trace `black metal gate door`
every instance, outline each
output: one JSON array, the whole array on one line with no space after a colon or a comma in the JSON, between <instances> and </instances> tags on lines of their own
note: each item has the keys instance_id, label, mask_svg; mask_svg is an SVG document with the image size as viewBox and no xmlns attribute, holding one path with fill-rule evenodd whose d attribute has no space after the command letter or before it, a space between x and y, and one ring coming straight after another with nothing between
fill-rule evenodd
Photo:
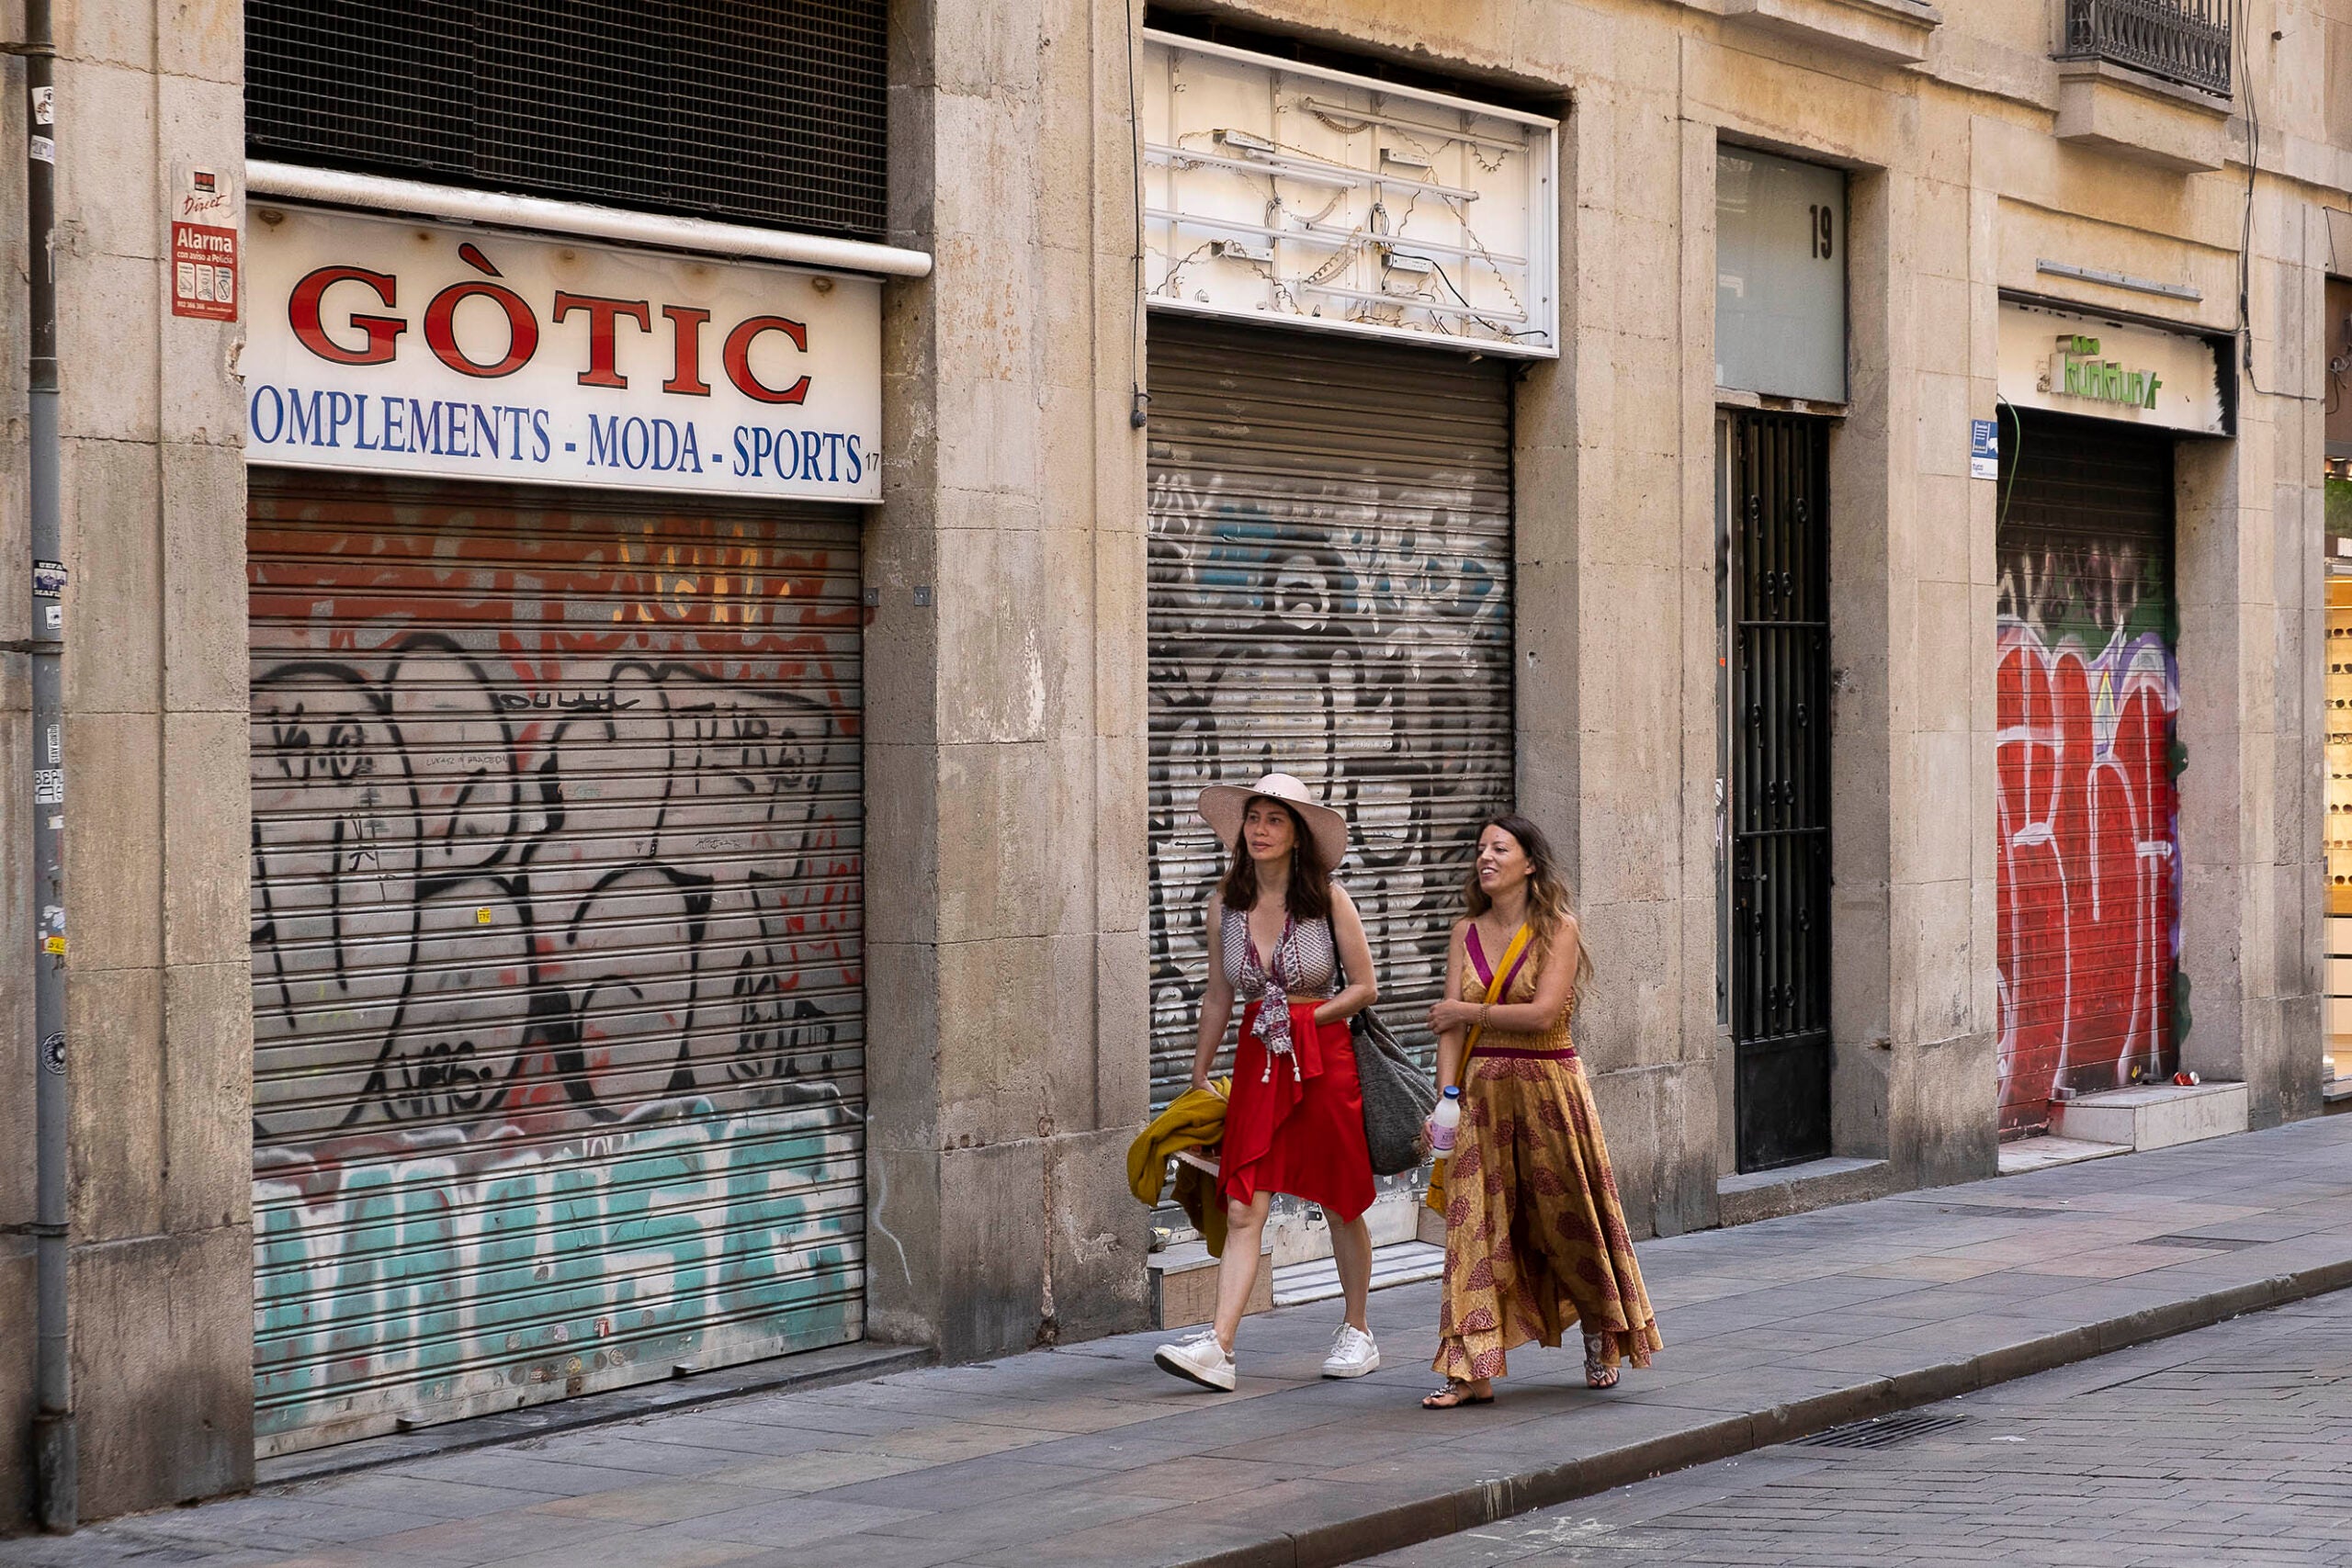
<instances>
[{"instance_id":1,"label":"black metal gate door","mask_svg":"<svg viewBox=\"0 0 2352 1568\"><path fill-rule=\"evenodd\" d=\"M1745 1172L1824 1157L1830 1152L1828 937L1828 658L1826 426L1802 416L1736 412L1728 421L1731 820L1732 986L1737 1167Z\"/></svg>"}]
</instances>

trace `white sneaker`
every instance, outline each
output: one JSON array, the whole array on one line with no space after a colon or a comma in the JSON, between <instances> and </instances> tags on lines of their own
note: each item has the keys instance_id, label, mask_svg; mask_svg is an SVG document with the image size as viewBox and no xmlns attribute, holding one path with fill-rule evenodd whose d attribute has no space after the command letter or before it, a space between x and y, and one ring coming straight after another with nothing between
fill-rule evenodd
<instances>
[{"instance_id":1,"label":"white sneaker","mask_svg":"<svg viewBox=\"0 0 2352 1568\"><path fill-rule=\"evenodd\" d=\"M1160 1346L1155 1352L1155 1363L1170 1373L1210 1389L1231 1392L1236 1386L1235 1359L1217 1339L1212 1326L1179 1343Z\"/></svg>"},{"instance_id":2,"label":"white sneaker","mask_svg":"<svg viewBox=\"0 0 2352 1568\"><path fill-rule=\"evenodd\" d=\"M1325 1378L1339 1379L1361 1377L1377 1370L1381 1363L1376 1343L1370 1334L1343 1323L1335 1335L1331 1352L1322 1364L1322 1374Z\"/></svg>"}]
</instances>

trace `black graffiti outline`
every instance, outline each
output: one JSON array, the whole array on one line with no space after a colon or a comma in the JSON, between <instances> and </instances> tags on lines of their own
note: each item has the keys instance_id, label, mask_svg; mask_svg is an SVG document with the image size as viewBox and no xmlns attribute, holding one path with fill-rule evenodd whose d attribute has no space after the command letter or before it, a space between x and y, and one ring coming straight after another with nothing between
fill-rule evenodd
<instances>
[{"instance_id":1,"label":"black graffiti outline","mask_svg":"<svg viewBox=\"0 0 2352 1568\"><path fill-rule=\"evenodd\" d=\"M1275 511L1253 498L1237 502L1218 491L1194 491L1163 475L1153 481L1148 559L1154 601L1149 634L1148 1013L1156 1036L1177 1033L1194 1012L1204 979L1200 933L1213 875L1175 890L1163 857L1187 829L1191 796L1172 784L1172 770L1182 766L1205 784L1280 766L1306 775L1363 828L1369 807L1403 811L1393 836L1357 832L1342 875L1370 923L1384 919L1409 952L1380 955L1419 978L1442 970L1444 936L1472 846L1438 841L1438 816L1477 769L1478 759L1456 743L1417 749L1469 680L1512 678L1506 622L1501 656L1480 658L1475 631L1466 644L1431 648L1375 606L1408 592L1460 629L1508 609L1492 574L1474 557L1449 567L1429 547L1450 536L1444 502L1328 484L1283 495ZM1314 669L1318 734L1288 755L1231 754L1239 734L1217 720L1221 712L1246 718L1256 705L1242 692L1250 662L1277 657ZM1385 713L1386 747L1377 759L1352 755L1344 742L1363 716ZM1367 604L1365 559L1413 558L1407 570L1375 576ZM1400 1016L1411 1037L1426 1033Z\"/></svg>"},{"instance_id":2,"label":"black graffiti outline","mask_svg":"<svg viewBox=\"0 0 2352 1568\"><path fill-rule=\"evenodd\" d=\"M685 937L684 999L666 1094L676 1098L701 1090L700 1066L739 1085L781 1076L783 1060L821 1044L823 1070L831 1072L839 1023L804 998L796 998L789 1022L772 1022L774 1074L742 1074L742 1038L721 1063L704 1063L695 1053L696 1017L703 1004L705 940L720 880L661 863L657 857L684 771L698 795L713 772L765 798L763 819L778 825L797 795L804 802L788 871L773 878L748 868L744 883L761 932L760 961L770 979L789 969L759 888L807 876L820 822L815 812L839 727L824 704L791 692L745 690L679 660L620 659L605 671L607 691L554 704L514 703L460 643L439 632L405 634L365 662L381 664L379 677L352 660L302 657L267 668L254 680L257 713L270 694L322 681L380 728L400 764L412 864L406 928L390 938L401 950L400 980L368 1074L334 1128L349 1129L377 1111L389 1123L477 1121L503 1113L526 1063L544 1055L570 1104L594 1125L610 1123L623 1114L602 1102L587 1058L588 1020L602 993L619 986L641 999L645 991L627 976L591 976L583 986L549 977L541 955L531 871L544 851L561 840L569 815L561 761L575 725L601 726L604 742L619 743L617 718L642 705L616 689L626 681L644 681L657 698L665 760L645 852L601 874L563 923L560 949L578 950L583 922L597 897L618 884L652 875L678 893ZM413 1043L408 1036L428 908L449 893L480 880L513 912L526 1011L503 1072L460 1065L478 1058L472 1040ZM400 677L418 657L452 659L485 704L480 716L496 725L507 795L504 828L493 833L464 827L464 837L490 840L487 855L470 864L427 872L428 815L412 750L398 720ZM251 942L267 952L281 1017L299 1033L302 1015L293 987L319 977L289 969L262 818L252 822L256 914ZM312 781L309 705L297 700L277 725L271 751L283 782L301 786ZM345 863L345 817L338 814L330 848L330 967L340 990L351 989L340 914ZM508 712L562 712L540 742L547 754L526 772ZM442 850L453 853L466 810L494 769L476 762L450 803ZM341 733L362 728L335 714L331 759L366 743ZM534 784L542 826L523 829L526 790ZM365 766L333 769L331 782L345 785L375 769L361 752ZM680 687L708 689L710 700L675 701ZM256 1143L272 1141L263 1112L254 1112ZM736 711L749 695L762 712L748 719ZM737 966L731 995L741 992L749 950ZM376 784L364 797L374 811Z\"/></svg>"}]
</instances>

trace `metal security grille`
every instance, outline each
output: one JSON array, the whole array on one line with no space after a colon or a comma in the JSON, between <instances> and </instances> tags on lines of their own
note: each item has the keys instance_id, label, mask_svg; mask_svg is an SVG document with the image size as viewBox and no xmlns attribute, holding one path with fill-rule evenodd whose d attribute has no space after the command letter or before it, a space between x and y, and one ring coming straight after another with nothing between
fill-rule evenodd
<instances>
[{"instance_id":1,"label":"metal security grille","mask_svg":"<svg viewBox=\"0 0 2352 1568\"><path fill-rule=\"evenodd\" d=\"M1766 1169L1826 1156L1830 1152L1828 647L1826 425L1797 416L1742 413L1728 419L1731 572L1730 636L1733 1007L1736 1158L1742 1171Z\"/></svg>"},{"instance_id":2,"label":"metal security grille","mask_svg":"<svg viewBox=\"0 0 2352 1568\"><path fill-rule=\"evenodd\" d=\"M2001 1129L2010 1134L2046 1124L2052 1094L2117 1088L2175 1071L2176 1027L2187 1028L2186 981L2177 972L2179 861L2177 817L2177 613L2173 586L2173 462L2169 439L2122 426L2027 413L2003 430L1996 661L1998 1051Z\"/></svg>"},{"instance_id":3,"label":"metal security grille","mask_svg":"<svg viewBox=\"0 0 2352 1568\"><path fill-rule=\"evenodd\" d=\"M861 1333L864 1238L859 564L857 519L843 509L681 513L654 502L303 479L254 470L250 526L256 1407L264 1454L497 1409L856 1337Z\"/></svg>"},{"instance_id":4,"label":"metal security grille","mask_svg":"<svg viewBox=\"0 0 2352 1568\"><path fill-rule=\"evenodd\" d=\"M444 183L535 192L616 206L743 220L864 239L880 239L885 224L885 14L883 0L798 0L787 6L689 0L633 4L506 0L460 5L448 0L367 0L327 6L299 0L249 0L247 10L247 148L253 156L414 175Z\"/></svg>"},{"instance_id":5,"label":"metal security grille","mask_svg":"<svg viewBox=\"0 0 2352 1568\"><path fill-rule=\"evenodd\" d=\"M1149 822L1153 1103L1165 1104L1188 1080L1206 964L1203 921L1223 851L1193 810L1199 788L1280 769L1299 774L1352 820L1351 852L1339 875L1363 911L1378 972L1383 1016L1424 1059L1433 1047L1421 1018L1442 988L1447 937L1480 818L1512 800L1510 386L1503 367L1457 355L1154 317L1150 324L1149 566Z\"/></svg>"}]
</instances>

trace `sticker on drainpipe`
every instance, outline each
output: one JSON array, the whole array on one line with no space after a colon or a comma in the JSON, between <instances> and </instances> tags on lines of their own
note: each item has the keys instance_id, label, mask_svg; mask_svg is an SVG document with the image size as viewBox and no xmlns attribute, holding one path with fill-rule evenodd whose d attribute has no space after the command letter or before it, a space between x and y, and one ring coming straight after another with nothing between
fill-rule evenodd
<instances>
[{"instance_id":1,"label":"sticker on drainpipe","mask_svg":"<svg viewBox=\"0 0 2352 1568\"><path fill-rule=\"evenodd\" d=\"M40 1042L40 1055L41 1065L48 1072L62 1074L65 1063L65 1040L62 1032L51 1032Z\"/></svg>"}]
</instances>

